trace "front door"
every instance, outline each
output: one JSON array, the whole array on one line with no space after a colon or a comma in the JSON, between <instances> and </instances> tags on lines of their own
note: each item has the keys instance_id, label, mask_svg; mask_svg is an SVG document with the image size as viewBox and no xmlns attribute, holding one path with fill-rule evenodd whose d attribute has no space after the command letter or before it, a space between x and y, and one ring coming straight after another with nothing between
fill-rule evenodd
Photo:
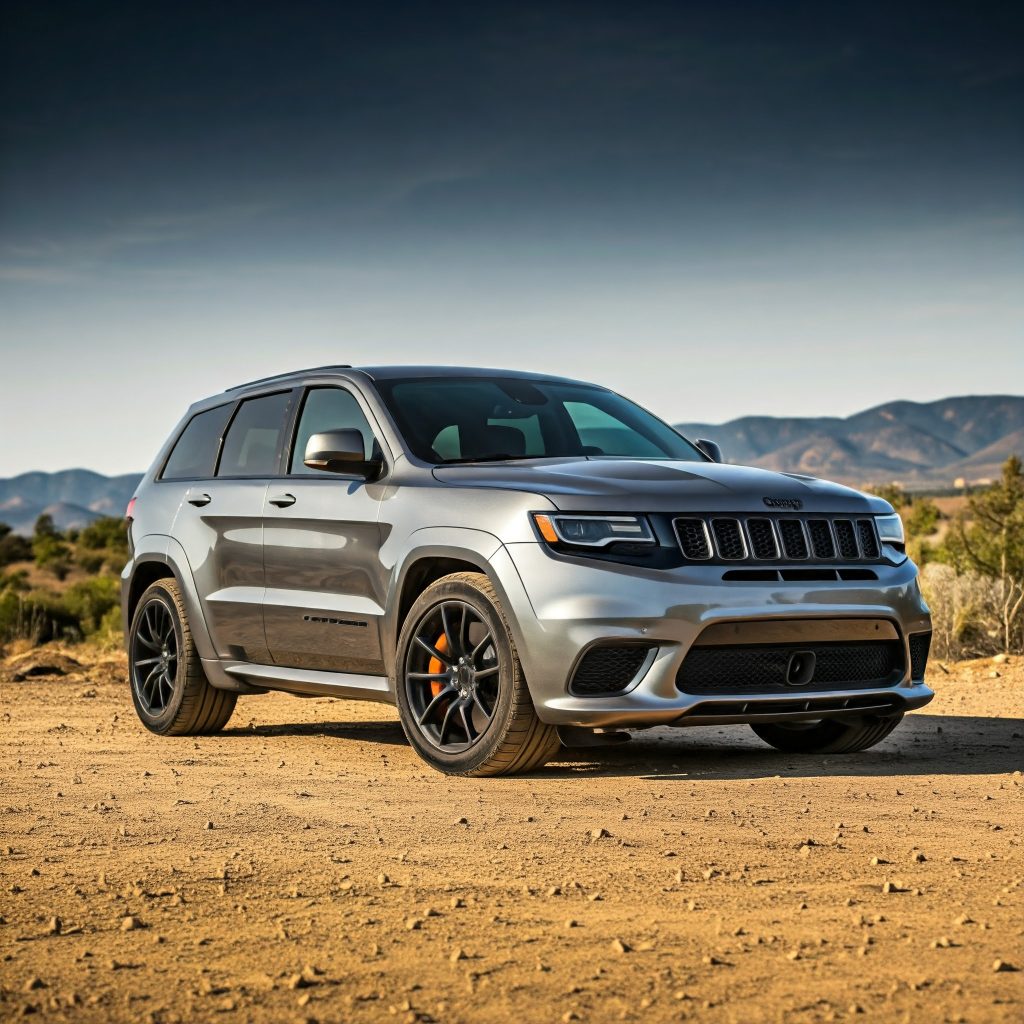
<instances>
[{"instance_id":1,"label":"front door","mask_svg":"<svg viewBox=\"0 0 1024 1024\"><path fill-rule=\"evenodd\" d=\"M377 441L356 394L340 386L310 388L305 395L296 426L286 474L272 483L266 494L264 517L264 555L265 577L264 618L268 649L273 662L282 666L375 675L384 675L380 632L386 594L379 563L381 537L378 516L384 485L346 476L306 468L302 463L307 440L313 433L354 428L363 434L366 457L370 459Z\"/></svg>"}]
</instances>

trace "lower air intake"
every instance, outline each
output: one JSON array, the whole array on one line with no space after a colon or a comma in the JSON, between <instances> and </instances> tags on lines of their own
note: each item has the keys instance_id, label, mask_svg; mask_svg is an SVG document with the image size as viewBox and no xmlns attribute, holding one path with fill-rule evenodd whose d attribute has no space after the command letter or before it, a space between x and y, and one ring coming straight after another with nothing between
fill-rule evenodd
<instances>
[{"instance_id":1,"label":"lower air intake","mask_svg":"<svg viewBox=\"0 0 1024 1024\"><path fill-rule=\"evenodd\" d=\"M751 645L692 647L677 674L677 688L684 693L701 695L798 693L812 691L865 688L892 685L900 680L904 664L902 643L895 641L838 642L811 644ZM813 656L813 672L806 682L794 683L793 657L805 658L809 654Z\"/></svg>"},{"instance_id":2,"label":"lower air intake","mask_svg":"<svg viewBox=\"0 0 1024 1024\"><path fill-rule=\"evenodd\" d=\"M631 644L631 645L591 647L578 662L569 687L571 693L578 696L599 696L621 692L631 684L643 665L651 648L645 645Z\"/></svg>"}]
</instances>

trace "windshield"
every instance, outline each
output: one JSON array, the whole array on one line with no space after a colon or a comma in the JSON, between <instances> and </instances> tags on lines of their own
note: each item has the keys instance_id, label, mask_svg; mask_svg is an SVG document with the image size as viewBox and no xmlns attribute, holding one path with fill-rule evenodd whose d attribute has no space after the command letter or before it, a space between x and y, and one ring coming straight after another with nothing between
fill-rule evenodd
<instances>
[{"instance_id":1,"label":"windshield","mask_svg":"<svg viewBox=\"0 0 1024 1024\"><path fill-rule=\"evenodd\" d=\"M567 457L656 459L704 462L705 457L676 431L646 411L610 391L590 385L507 378L430 378L377 381L378 389L412 452L425 463L446 464L465 462Z\"/></svg>"}]
</instances>

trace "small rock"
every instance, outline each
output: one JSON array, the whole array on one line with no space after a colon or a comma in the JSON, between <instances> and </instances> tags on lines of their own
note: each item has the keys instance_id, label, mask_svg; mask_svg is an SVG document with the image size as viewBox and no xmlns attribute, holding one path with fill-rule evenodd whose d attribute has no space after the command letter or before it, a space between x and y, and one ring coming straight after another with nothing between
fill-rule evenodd
<instances>
[{"instance_id":1,"label":"small rock","mask_svg":"<svg viewBox=\"0 0 1024 1024\"><path fill-rule=\"evenodd\" d=\"M30 992L42 989L47 987L45 982L37 976L33 976L26 981L23 987L24 992Z\"/></svg>"},{"instance_id":2,"label":"small rock","mask_svg":"<svg viewBox=\"0 0 1024 1024\"><path fill-rule=\"evenodd\" d=\"M289 989L296 990L308 987L311 984L307 978L301 973L291 975L288 979L286 983Z\"/></svg>"},{"instance_id":3,"label":"small rock","mask_svg":"<svg viewBox=\"0 0 1024 1024\"><path fill-rule=\"evenodd\" d=\"M137 917L133 915L128 915L122 919L120 926L122 931L131 931L140 929L144 926L141 920Z\"/></svg>"},{"instance_id":4,"label":"small rock","mask_svg":"<svg viewBox=\"0 0 1024 1024\"><path fill-rule=\"evenodd\" d=\"M1010 972L1016 972L1018 969L1013 965L1001 959L996 959L993 963L993 971L997 973Z\"/></svg>"},{"instance_id":5,"label":"small rock","mask_svg":"<svg viewBox=\"0 0 1024 1024\"><path fill-rule=\"evenodd\" d=\"M622 954L631 952L631 947L621 939L616 938L612 941L611 946L612 950L617 953Z\"/></svg>"},{"instance_id":6,"label":"small rock","mask_svg":"<svg viewBox=\"0 0 1024 1024\"><path fill-rule=\"evenodd\" d=\"M413 917L415 918L409 918L406 922L406 929L410 931L422 929L423 919Z\"/></svg>"},{"instance_id":7,"label":"small rock","mask_svg":"<svg viewBox=\"0 0 1024 1024\"><path fill-rule=\"evenodd\" d=\"M456 948L450 953L449 960L454 963L467 959L466 953L460 948Z\"/></svg>"},{"instance_id":8,"label":"small rock","mask_svg":"<svg viewBox=\"0 0 1024 1024\"><path fill-rule=\"evenodd\" d=\"M214 825L212 821L209 820L205 823L204 830L214 830Z\"/></svg>"},{"instance_id":9,"label":"small rock","mask_svg":"<svg viewBox=\"0 0 1024 1024\"><path fill-rule=\"evenodd\" d=\"M50 918L47 930L47 935L60 935L62 931L62 921L60 917L55 916Z\"/></svg>"},{"instance_id":10,"label":"small rock","mask_svg":"<svg viewBox=\"0 0 1024 1024\"><path fill-rule=\"evenodd\" d=\"M595 840L612 837L610 831L602 827L591 830L590 835Z\"/></svg>"}]
</instances>

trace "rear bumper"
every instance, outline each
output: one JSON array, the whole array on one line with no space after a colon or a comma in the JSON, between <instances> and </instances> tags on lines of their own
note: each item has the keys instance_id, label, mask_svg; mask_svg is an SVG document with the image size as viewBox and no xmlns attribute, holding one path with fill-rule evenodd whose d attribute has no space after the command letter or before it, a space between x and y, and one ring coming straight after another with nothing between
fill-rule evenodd
<instances>
[{"instance_id":1,"label":"rear bumper","mask_svg":"<svg viewBox=\"0 0 1024 1024\"><path fill-rule=\"evenodd\" d=\"M920 595L916 567L909 560L898 566L877 566L877 582L784 583L729 583L722 581L722 568L708 566L664 571L554 558L538 544L513 544L502 549L491 558L511 614L511 624L538 716L550 724L587 727L632 727L796 720L868 714L893 715L924 706L934 695L922 680L911 680L910 672L877 688L794 689L792 693L687 694L677 687L677 674L691 646L712 624L756 622L796 623L807 643L827 636L836 624L869 617L890 622L904 645L905 665L910 666L908 635L931 630L929 612ZM595 642L650 643L655 651L625 692L607 696L575 696L569 692L570 677L581 653Z\"/></svg>"}]
</instances>

